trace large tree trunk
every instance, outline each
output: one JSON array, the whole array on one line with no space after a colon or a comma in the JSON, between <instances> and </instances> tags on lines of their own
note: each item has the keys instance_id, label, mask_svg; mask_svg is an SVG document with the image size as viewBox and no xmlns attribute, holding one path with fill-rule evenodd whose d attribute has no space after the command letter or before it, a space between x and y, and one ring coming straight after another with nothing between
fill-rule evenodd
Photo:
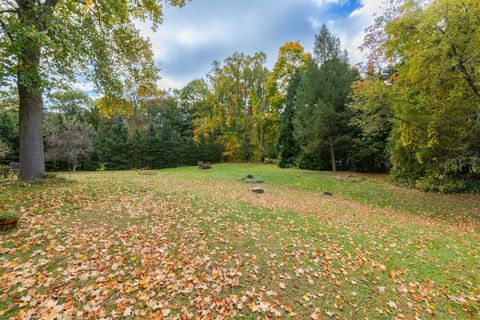
<instances>
[{"instance_id":1,"label":"large tree trunk","mask_svg":"<svg viewBox=\"0 0 480 320\"><path fill-rule=\"evenodd\" d=\"M34 34L30 37L27 32L27 38L22 40L20 44L22 48L18 60L17 86L19 97L19 111L20 159L19 173L22 180L34 180L42 178L45 174L44 151L42 128L42 118L43 108L42 91L43 87L41 79L40 69L41 49L41 42L38 35ZM44 27L44 22L41 18L42 14L46 14L40 6L40 2L22 0L17 2L19 6L18 17L24 31L35 28L42 31ZM48 0L44 2L44 6L51 8L55 5L58 0Z\"/></svg>"},{"instance_id":2,"label":"large tree trunk","mask_svg":"<svg viewBox=\"0 0 480 320\"><path fill-rule=\"evenodd\" d=\"M334 147L332 142L330 140L330 147L331 159L332 167L332 171L335 172L337 171L336 163L336 159Z\"/></svg>"},{"instance_id":3,"label":"large tree trunk","mask_svg":"<svg viewBox=\"0 0 480 320\"><path fill-rule=\"evenodd\" d=\"M43 104L41 92L35 93L30 92L24 85L19 84L18 88L20 105L19 114L20 155L20 164L19 171L21 180L33 180L42 178L45 173L44 154L44 150L42 130L42 122Z\"/></svg>"},{"instance_id":4,"label":"large tree trunk","mask_svg":"<svg viewBox=\"0 0 480 320\"><path fill-rule=\"evenodd\" d=\"M19 68L17 85L19 97L19 113L20 161L19 172L21 180L34 180L42 178L45 174L44 153L42 126L43 103L41 86L38 73L40 62L40 47L32 43L31 48L26 48L19 60L22 64ZM25 81L31 82L25 86Z\"/></svg>"},{"instance_id":5,"label":"large tree trunk","mask_svg":"<svg viewBox=\"0 0 480 320\"><path fill-rule=\"evenodd\" d=\"M43 106L42 93L43 89L42 76L40 72L41 46L40 33L46 30L47 21L49 16L53 14L53 9L60 0L46 0L42 2L34 0L16 0L18 7L18 17L22 33L18 43L20 53L18 57L17 85L19 97L20 164L19 168L20 178L23 180L33 180L42 178L45 174L44 151L42 128L42 122Z\"/></svg>"}]
</instances>

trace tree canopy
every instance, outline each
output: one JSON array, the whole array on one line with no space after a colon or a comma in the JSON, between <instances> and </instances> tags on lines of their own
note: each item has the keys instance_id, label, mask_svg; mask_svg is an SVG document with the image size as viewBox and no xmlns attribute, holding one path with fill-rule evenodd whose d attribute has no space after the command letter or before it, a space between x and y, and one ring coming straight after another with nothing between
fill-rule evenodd
<instances>
[{"instance_id":1,"label":"tree canopy","mask_svg":"<svg viewBox=\"0 0 480 320\"><path fill-rule=\"evenodd\" d=\"M130 95L149 95L155 92L158 72L153 63L153 55L148 41L141 37L133 21L150 21L155 30L162 21L162 3L181 6L185 4L183 0L156 1L70 0L63 1L55 0L20 0L13 2L7 1L0 4L0 87L16 82L19 94L20 148L20 174L23 179L36 179L41 177L45 171L41 122L43 106L43 92L66 81L76 81L80 75L94 83L98 92L104 96L104 103L99 105L107 112L122 111L132 107Z\"/></svg>"}]
</instances>

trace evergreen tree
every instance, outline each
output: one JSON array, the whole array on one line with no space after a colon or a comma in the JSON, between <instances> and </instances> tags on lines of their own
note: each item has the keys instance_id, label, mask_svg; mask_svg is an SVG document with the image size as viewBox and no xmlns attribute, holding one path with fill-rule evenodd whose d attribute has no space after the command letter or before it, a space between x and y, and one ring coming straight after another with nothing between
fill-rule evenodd
<instances>
[{"instance_id":1,"label":"evergreen tree","mask_svg":"<svg viewBox=\"0 0 480 320\"><path fill-rule=\"evenodd\" d=\"M144 142L142 156L143 161L143 165L148 168L154 169L155 168L161 168L160 151L161 144L156 129L153 124L150 124L146 132Z\"/></svg>"},{"instance_id":2,"label":"evergreen tree","mask_svg":"<svg viewBox=\"0 0 480 320\"><path fill-rule=\"evenodd\" d=\"M159 147L158 151L159 161L159 168L174 167L178 165L182 162L179 156L180 154L179 142L180 138L179 134L175 131L170 123L167 122L162 124L159 133Z\"/></svg>"},{"instance_id":3,"label":"evergreen tree","mask_svg":"<svg viewBox=\"0 0 480 320\"><path fill-rule=\"evenodd\" d=\"M18 129L16 124L16 120L13 113L6 111L4 112L0 112L0 140L2 140L4 146L9 150L8 154L5 154L5 157L0 157L0 163L4 163L7 164L13 161L18 161L19 147L19 140Z\"/></svg>"},{"instance_id":4,"label":"evergreen tree","mask_svg":"<svg viewBox=\"0 0 480 320\"><path fill-rule=\"evenodd\" d=\"M324 159L321 153L312 150L311 142L317 141L317 139L311 140L311 129L313 126L313 116L320 92L318 84L320 81L320 72L315 61L311 60L307 64L306 70L301 75L297 91L297 95L295 103L294 124L294 135L300 149L300 152L297 161L299 167L313 170L326 169L328 165L328 159Z\"/></svg>"},{"instance_id":5,"label":"evergreen tree","mask_svg":"<svg viewBox=\"0 0 480 320\"><path fill-rule=\"evenodd\" d=\"M355 74L348 63L346 54L341 52L339 40L329 33L324 25L316 39L315 45L316 61L319 66L312 62L308 65L300 83L297 100L296 135L299 139L302 152L300 166L312 169L326 169L325 164L329 162L332 170L336 172L338 164L343 168L348 168L348 152L351 142L351 130L348 126L352 112L346 108Z\"/></svg>"},{"instance_id":6,"label":"evergreen tree","mask_svg":"<svg viewBox=\"0 0 480 320\"><path fill-rule=\"evenodd\" d=\"M198 137L198 154L197 159L198 161L213 162L219 162L222 160L223 146L222 144L217 142L214 135L210 135L206 136L205 134L200 134Z\"/></svg>"},{"instance_id":7,"label":"evergreen tree","mask_svg":"<svg viewBox=\"0 0 480 320\"><path fill-rule=\"evenodd\" d=\"M297 142L294 136L294 122L293 124L297 91L300 81L300 72L298 69L292 78L288 87L286 99L285 108L282 113L281 120L279 140L277 146L279 158L279 166L283 168L293 165L296 157L298 154L299 150Z\"/></svg>"},{"instance_id":8,"label":"evergreen tree","mask_svg":"<svg viewBox=\"0 0 480 320\"><path fill-rule=\"evenodd\" d=\"M138 169L142 168L145 164L144 157L145 142L141 132L139 128L137 127L134 131L132 136L130 138L131 153L132 157L131 161L133 166Z\"/></svg>"},{"instance_id":9,"label":"evergreen tree","mask_svg":"<svg viewBox=\"0 0 480 320\"><path fill-rule=\"evenodd\" d=\"M129 142L128 133L125 123L125 119L119 116L115 116L111 119L102 121L96 139L96 148L99 159L107 169L115 169L120 170L129 169L132 167L131 156L131 147Z\"/></svg>"}]
</instances>

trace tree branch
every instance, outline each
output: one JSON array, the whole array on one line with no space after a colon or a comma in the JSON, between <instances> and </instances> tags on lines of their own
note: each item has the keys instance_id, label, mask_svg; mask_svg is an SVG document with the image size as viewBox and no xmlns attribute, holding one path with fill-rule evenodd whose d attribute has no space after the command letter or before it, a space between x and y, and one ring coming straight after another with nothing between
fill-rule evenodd
<instances>
[{"instance_id":1,"label":"tree branch","mask_svg":"<svg viewBox=\"0 0 480 320\"><path fill-rule=\"evenodd\" d=\"M5 10L0 10L0 14L7 13L16 13L19 11L15 9L3 9Z\"/></svg>"},{"instance_id":2,"label":"tree branch","mask_svg":"<svg viewBox=\"0 0 480 320\"><path fill-rule=\"evenodd\" d=\"M46 6L50 8L52 8L56 6L56 4L60 1L58 0L46 0L44 4Z\"/></svg>"},{"instance_id":3,"label":"tree branch","mask_svg":"<svg viewBox=\"0 0 480 320\"><path fill-rule=\"evenodd\" d=\"M454 55L458 60L458 66L460 67L463 77L476 96L480 98L480 89L477 85L475 80L469 71L466 65L465 66L465 61L464 56L459 52L463 51L455 43L446 33L445 31L440 28L436 28L448 41ZM449 22L448 16L446 17L447 24Z\"/></svg>"},{"instance_id":4,"label":"tree branch","mask_svg":"<svg viewBox=\"0 0 480 320\"><path fill-rule=\"evenodd\" d=\"M9 32L5 23L1 20L0 19L0 24L2 28L5 32L8 37L12 43L14 42L14 38L12 33Z\"/></svg>"},{"instance_id":5,"label":"tree branch","mask_svg":"<svg viewBox=\"0 0 480 320\"><path fill-rule=\"evenodd\" d=\"M99 25L100 28L103 34L105 34L105 32L103 28L102 22L102 18L100 9L98 5L97 0L94 0L94 4L96 9L97 14L97 18Z\"/></svg>"}]
</instances>

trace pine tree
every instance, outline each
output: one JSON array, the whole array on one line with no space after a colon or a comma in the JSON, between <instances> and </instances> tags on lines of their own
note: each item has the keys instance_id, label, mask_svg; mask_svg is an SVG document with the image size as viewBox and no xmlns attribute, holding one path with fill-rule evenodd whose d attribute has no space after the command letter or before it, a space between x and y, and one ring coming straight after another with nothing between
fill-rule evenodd
<instances>
[{"instance_id":1,"label":"pine tree","mask_svg":"<svg viewBox=\"0 0 480 320\"><path fill-rule=\"evenodd\" d=\"M177 132L175 132L172 125L168 122L162 124L159 133L159 146L158 153L159 167L161 168L174 167L181 163L180 155L179 140L180 137Z\"/></svg>"},{"instance_id":2,"label":"pine tree","mask_svg":"<svg viewBox=\"0 0 480 320\"><path fill-rule=\"evenodd\" d=\"M326 169L325 164L329 162L332 170L337 171L337 164L341 164L344 168L348 167L348 153L351 143L351 130L349 126L351 111L346 108L355 74L349 65L346 53L341 51L339 40L329 33L324 25L315 41L315 60L318 65L310 62L299 86L299 90L297 99L298 113L296 117L296 135L299 139L302 152L300 165L305 168L316 169Z\"/></svg>"},{"instance_id":3,"label":"pine tree","mask_svg":"<svg viewBox=\"0 0 480 320\"><path fill-rule=\"evenodd\" d=\"M161 146L160 140L157 134L157 131L153 124L150 124L147 129L145 135L142 156L143 161L143 165L148 168L154 169L155 168L162 168L160 157L159 155Z\"/></svg>"},{"instance_id":4,"label":"pine tree","mask_svg":"<svg viewBox=\"0 0 480 320\"><path fill-rule=\"evenodd\" d=\"M294 125L293 121L294 117L297 90L300 82L300 72L298 69L292 78L288 87L286 99L285 108L282 113L281 120L279 140L277 146L279 158L279 166L283 168L290 166L294 164L295 158L298 154L299 150L297 142L294 136Z\"/></svg>"},{"instance_id":5,"label":"pine tree","mask_svg":"<svg viewBox=\"0 0 480 320\"><path fill-rule=\"evenodd\" d=\"M131 152L132 158L132 164L135 168L139 169L143 167L145 162L144 160L144 156L145 142L141 132L139 128L137 127L134 131L133 135L130 139Z\"/></svg>"},{"instance_id":6,"label":"pine tree","mask_svg":"<svg viewBox=\"0 0 480 320\"><path fill-rule=\"evenodd\" d=\"M131 149L128 136L128 131L125 124L125 119L119 116L116 116L111 119L103 121L97 135L96 148L99 159L104 165L106 169L112 169L123 170L132 168L131 155Z\"/></svg>"}]
</instances>

